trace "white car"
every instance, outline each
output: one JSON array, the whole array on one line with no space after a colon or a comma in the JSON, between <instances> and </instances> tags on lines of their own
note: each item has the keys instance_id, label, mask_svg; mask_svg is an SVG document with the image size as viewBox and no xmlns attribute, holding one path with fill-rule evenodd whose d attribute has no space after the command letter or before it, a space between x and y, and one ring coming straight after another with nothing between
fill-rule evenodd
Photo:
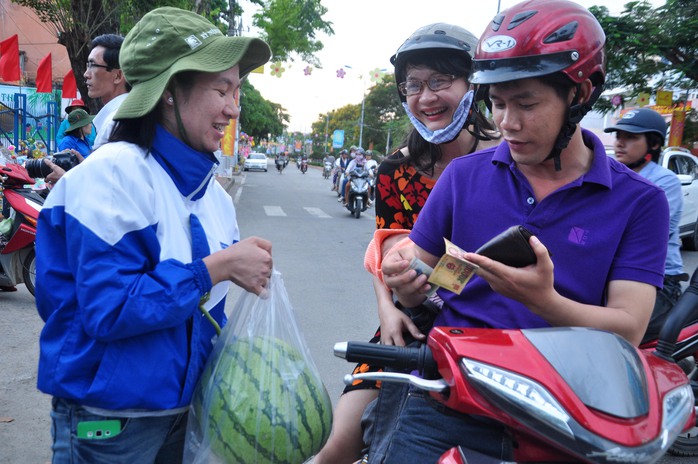
<instances>
[{"instance_id":1,"label":"white car","mask_svg":"<svg viewBox=\"0 0 698 464\"><path fill-rule=\"evenodd\" d=\"M658 163L676 173L681 183L683 195L683 211L679 227L679 234L682 239L684 249L694 251L698 251L698 157L694 156L689 150L681 147L668 147L663 152Z\"/></svg>"},{"instance_id":2,"label":"white car","mask_svg":"<svg viewBox=\"0 0 698 464\"><path fill-rule=\"evenodd\" d=\"M267 163L268 161L267 156L261 153L250 153L244 162L243 169L244 171L255 170L262 170L267 173L268 168Z\"/></svg>"}]
</instances>

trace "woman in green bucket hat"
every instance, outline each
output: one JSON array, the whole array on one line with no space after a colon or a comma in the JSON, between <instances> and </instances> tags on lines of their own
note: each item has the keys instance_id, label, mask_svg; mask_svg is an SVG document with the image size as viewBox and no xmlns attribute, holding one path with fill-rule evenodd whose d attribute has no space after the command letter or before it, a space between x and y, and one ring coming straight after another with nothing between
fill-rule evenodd
<instances>
[{"instance_id":1,"label":"woman in green bucket hat","mask_svg":"<svg viewBox=\"0 0 698 464\"><path fill-rule=\"evenodd\" d=\"M74 109L68 116L68 126L66 130L65 135L62 139L58 147L59 151L70 150L78 151L83 158L87 158L92 151L92 147L88 138L92 131L92 121L95 116L89 115L84 109Z\"/></svg>"},{"instance_id":2,"label":"woman in green bucket hat","mask_svg":"<svg viewBox=\"0 0 698 464\"><path fill-rule=\"evenodd\" d=\"M126 36L120 52L119 63L132 89L113 119L118 122L107 143L97 148L85 162L67 172L52 190L39 216L36 251L43 268L37 270L37 309L46 323L40 338L38 389L52 396L53 462L100 462L177 463L182 461L188 407L215 340L215 328L198 310L201 304L221 327L225 322L225 298L231 282L259 295L272 272L271 243L255 236L241 241L232 200L213 176L217 162L214 154L230 121L240 115L236 99L243 77L270 59L270 47L259 38L227 37L208 20L192 12L164 6L147 13Z\"/></svg>"}]
</instances>

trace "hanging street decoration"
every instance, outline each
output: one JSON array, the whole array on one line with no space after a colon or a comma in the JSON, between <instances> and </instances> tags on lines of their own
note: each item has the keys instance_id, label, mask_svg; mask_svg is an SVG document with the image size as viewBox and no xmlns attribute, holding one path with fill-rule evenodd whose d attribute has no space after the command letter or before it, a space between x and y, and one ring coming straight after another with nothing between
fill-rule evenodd
<instances>
[{"instance_id":1,"label":"hanging street decoration","mask_svg":"<svg viewBox=\"0 0 698 464\"><path fill-rule=\"evenodd\" d=\"M306 66L308 67L304 68L304 75L306 76L310 76L313 70L314 69L310 66Z\"/></svg>"},{"instance_id":2,"label":"hanging street decoration","mask_svg":"<svg viewBox=\"0 0 698 464\"><path fill-rule=\"evenodd\" d=\"M385 69L374 68L376 69L371 70L370 73L370 80L377 83L381 81L382 78L385 73Z\"/></svg>"},{"instance_id":3,"label":"hanging street decoration","mask_svg":"<svg viewBox=\"0 0 698 464\"><path fill-rule=\"evenodd\" d=\"M639 93L637 99L637 104L639 107L643 107L649 104L650 96L650 94L646 93Z\"/></svg>"},{"instance_id":4,"label":"hanging street decoration","mask_svg":"<svg viewBox=\"0 0 698 464\"><path fill-rule=\"evenodd\" d=\"M346 75L346 73L343 68L341 68L336 71L336 73L337 77L343 79Z\"/></svg>"},{"instance_id":5,"label":"hanging street decoration","mask_svg":"<svg viewBox=\"0 0 698 464\"><path fill-rule=\"evenodd\" d=\"M270 74L279 78L281 78L281 76L285 70L285 68L283 67L281 62L276 62L271 65L271 70Z\"/></svg>"}]
</instances>

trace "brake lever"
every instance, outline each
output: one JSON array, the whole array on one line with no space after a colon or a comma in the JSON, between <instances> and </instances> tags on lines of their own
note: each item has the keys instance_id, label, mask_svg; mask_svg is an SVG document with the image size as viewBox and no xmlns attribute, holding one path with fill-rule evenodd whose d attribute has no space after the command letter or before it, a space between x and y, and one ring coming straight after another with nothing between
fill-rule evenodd
<instances>
[{"instance_id":1,"label":"brake lever","mask_svg":"<svg viewBox=\"0 0 698 464\"><path fill-rule=\"evenodd\" d=\"M385 381L401 383L406 383L426 391L438 392L441 393L448 389L449 386L444 379L429 380L418 377L414 375L394 372L366 372L368 373L351 374L345 375L343 380L346 385L350 385L356 380L381 381Z\"/></svg>"}]
</instances>

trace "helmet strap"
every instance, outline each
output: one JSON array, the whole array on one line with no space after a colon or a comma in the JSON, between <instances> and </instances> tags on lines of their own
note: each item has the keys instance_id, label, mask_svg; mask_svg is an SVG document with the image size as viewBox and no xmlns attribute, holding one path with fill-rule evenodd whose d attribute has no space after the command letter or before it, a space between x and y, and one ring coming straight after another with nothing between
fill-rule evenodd
<instances>
[{"instance_id":1,"label":"helmet strap","mask_svg":"<svg viewBox=\"0 0 698 464\"><path fill-rule=\"evenodd\" d=\"M642 166L652 160L652 156L649 152L647 154L634 162L626 164L625 164L629 169L633 170L637 168Z\"/></svg>"},{"instance_id":2,"label":"helmet strap","mask_svg":"<svg viewBox=\"0 0 698 464\"><path fill-rule=\"evenodd\" d=\"M598 98L603 90L601 84L595 87L589 99L583 103L578 103L579 98L580 84L577 84L575 94L572 103L568 108L567 115L555 142L555 145L546 159L554 159L555 171L561 171L561 162L560 157L561 153L568 145L578 125L581 121L586 113L591 110L594 103Z\"/></svg>"}]
</instances>

